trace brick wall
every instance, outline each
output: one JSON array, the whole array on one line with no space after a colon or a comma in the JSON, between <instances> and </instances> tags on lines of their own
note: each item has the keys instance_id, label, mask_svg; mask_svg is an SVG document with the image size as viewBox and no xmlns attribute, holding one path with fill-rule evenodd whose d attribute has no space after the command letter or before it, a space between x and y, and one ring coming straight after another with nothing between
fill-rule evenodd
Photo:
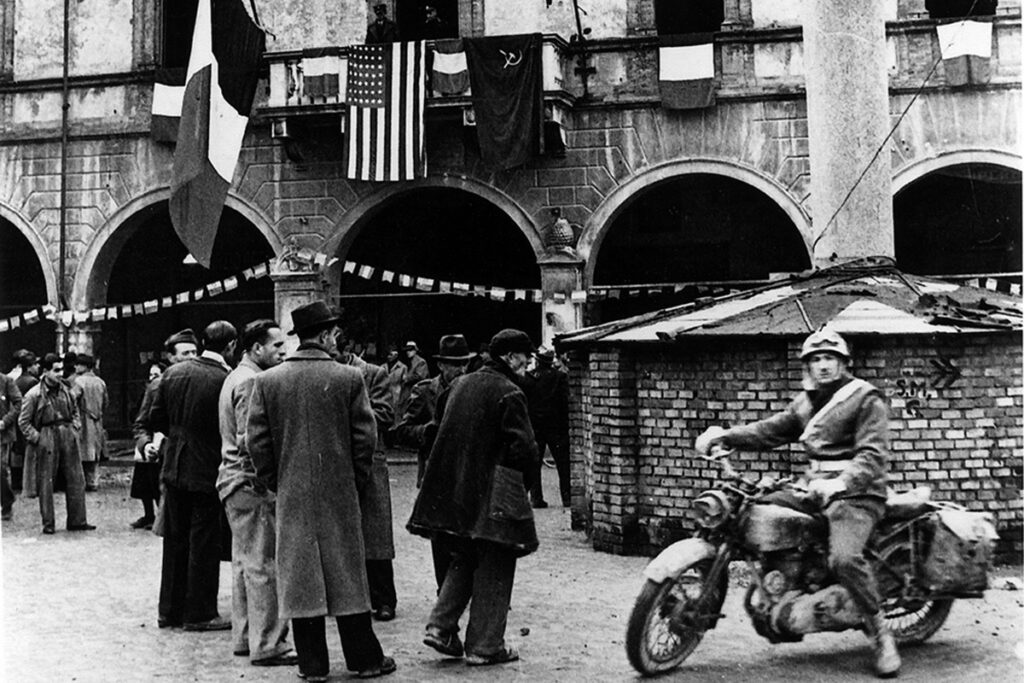
<instances>
[{"instance_id":1,"label":"brick wall","mask_svg":"<svg viewBox=\"0 0 1024 683\"><path fill-rule=\"evenodd\" d=\"M717 469L693 457L694 438L710 425L730 426L764 418L779 410L800 390L801 368L795 358L799 341L715 341L714 345L697 341L661 350L636 347L578 355L572 369L572 439L574 470L574 524L591 532L595 548L617 553L651 554L693 532L690 500L717 480ZM1021 479L1024 456L1021 335L994 334L950 339L920 337L854 339L853 373L881 387L891 405L891 484L898 489L929 485L934 499L955 501L971 509L992 512L1002 537L1001 554L1020 557L1022 518ZM739 453L736 462L747 471L786 474L806 462L798 445L763 453Z\"/></svg>"}]
</instances>

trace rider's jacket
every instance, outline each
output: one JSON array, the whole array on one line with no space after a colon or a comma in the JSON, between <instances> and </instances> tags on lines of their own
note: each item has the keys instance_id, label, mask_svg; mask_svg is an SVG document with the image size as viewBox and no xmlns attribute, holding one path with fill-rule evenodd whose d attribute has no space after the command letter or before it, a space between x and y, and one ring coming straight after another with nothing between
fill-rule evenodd
<instances>
[{"instance_id":1,"label":"rider's jacket","mask_svg":"<svg viewBox=\"0 0 1024 683\"><path fill-rule=\"evenodd\" d=\"M847 489L838 498L859 496L886 497L886 477L888 453L888 408L879 390L868 382L847 375L828 386L804 391L795 397L785 410L764 420L728 429L720 440L728 448L763 449L797 441L802 443L810 462L810 472L825 476L842 476Z\"/></svg>"}]
</instances>

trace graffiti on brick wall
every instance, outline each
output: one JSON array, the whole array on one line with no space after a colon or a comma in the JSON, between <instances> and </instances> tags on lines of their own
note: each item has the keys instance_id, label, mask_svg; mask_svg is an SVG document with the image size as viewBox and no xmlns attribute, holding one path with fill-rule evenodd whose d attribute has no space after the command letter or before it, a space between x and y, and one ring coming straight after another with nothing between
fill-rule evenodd
<instances>
[{"instance_id":1,"label":"graffiti on brick wall","mask_svg":"<svg viewBox=\"0 0 1024 683\"><path fill-rule=\"evenodd\" d=\"M927 368L910 367L901 368L900 377L895 380L893 406L902 408L903 418L919 418L923 416L922 410L928 407L928 403L942 397L944 391L952 387L960 376L960 370L951 360L941 357L929 359Z\"/></svg>"}]
</instances>

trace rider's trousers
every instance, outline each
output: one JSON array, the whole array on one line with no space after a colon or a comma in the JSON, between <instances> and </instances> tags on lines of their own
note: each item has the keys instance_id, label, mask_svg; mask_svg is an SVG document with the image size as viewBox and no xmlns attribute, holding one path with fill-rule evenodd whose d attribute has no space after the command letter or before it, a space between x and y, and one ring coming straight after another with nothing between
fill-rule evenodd
<instances>
[{"instance_id":1,"label":"rider's trousers","mask_svg":"<svg viewBox=\"0 0 1024 683\"><path fill-rule=\"evenodd\" d=\"M825 512L829 525L829 567L849 593L864 615L874 615L879 611L880 598L873 569L864 554L864 550L875 526L884 514L885 502L872 498L862 497L838 500L829 505Z\"/></svg>"}]
</instances>

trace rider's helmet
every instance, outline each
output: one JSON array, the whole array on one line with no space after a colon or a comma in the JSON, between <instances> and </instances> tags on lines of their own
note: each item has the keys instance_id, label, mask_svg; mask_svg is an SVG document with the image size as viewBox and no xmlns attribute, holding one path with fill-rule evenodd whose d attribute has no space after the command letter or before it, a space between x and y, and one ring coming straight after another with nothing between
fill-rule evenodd
<instances>
[{"instance_id":1,"label":"rider's helmet","mask_svg":"<svg viewBox=\"0 0 1024 683\"><path fill-rule=\"evenodd\" d=\"M807 337L803 343L800 355L800 360L805 360L812 354L819 352L825 352L832 353L843 358L848 361L850 357L849 349L843 337L837 332L828 328L824 328Z\"/></svg>"}]
</instances>

